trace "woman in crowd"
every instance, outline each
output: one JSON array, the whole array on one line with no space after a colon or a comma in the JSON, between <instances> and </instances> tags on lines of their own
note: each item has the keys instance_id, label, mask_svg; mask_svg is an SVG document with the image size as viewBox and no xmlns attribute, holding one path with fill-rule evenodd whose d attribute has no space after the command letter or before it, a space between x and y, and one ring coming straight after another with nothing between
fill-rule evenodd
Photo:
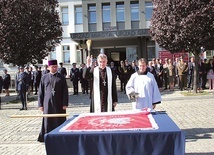
<instances>
[{"instance_id":1,"label":"woman in crowd","mask_svg":"<svg viewBox=\"0 0 214 155\"><path fill-rule=\"evenodd\" d=\"M209 83L209 87L210 91L212 89L214 89L214 65L213 64L214 60L213 59L209 59L208 65L208 69L207 78Z\"/></svg>"},{"instance_id":2,"label":"woman in crowd","mask_svg":"<svg viewBox=\"0 0 214 155\"><path fill-rule=\"evenodd\" d=\"M9 89L11 79L10 74L7 73L7 69L4 69L3 72L4 72L3 79L3 89L5 89L5 91L6 95L4 96L10 96Z\"/></svg>"},{"instance_id":3,"label":"woman in crowd","mask_svg":"<svg viewBox=\"0 0 214 155\"><path fill-rule=\"evenodd\" d=\"M168 61L168 73L169 85L169 89L170 91L174 91L174 86L175 72L175 66L174 66L172 61L170 58Z\"/></svg>"}]
</instances>

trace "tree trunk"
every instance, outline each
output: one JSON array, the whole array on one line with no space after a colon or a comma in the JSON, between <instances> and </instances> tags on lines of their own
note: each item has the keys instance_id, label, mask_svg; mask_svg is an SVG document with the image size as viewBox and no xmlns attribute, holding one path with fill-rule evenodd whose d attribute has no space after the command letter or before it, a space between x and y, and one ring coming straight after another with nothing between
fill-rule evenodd
<instances>
[{"instance_id":1,"label":"tree trunk","mask_svg":"<svg viewBox=\"0 0 214 155\"><path fill-rule=\"evenodd\" d=\"M200 58L199 55L200 52L194 52L195 60L194 74L193 87L193 93L198 93L198 85L199 81L198 76L199 72L198 71L198 63Z\"/></svg>"}]
</instances>

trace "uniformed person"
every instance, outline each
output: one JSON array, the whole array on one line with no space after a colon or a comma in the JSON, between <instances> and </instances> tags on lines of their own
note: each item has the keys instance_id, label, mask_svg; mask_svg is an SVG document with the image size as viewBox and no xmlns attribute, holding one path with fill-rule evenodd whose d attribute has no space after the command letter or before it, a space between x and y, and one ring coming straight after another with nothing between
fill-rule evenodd
<instances>
[{"instance_id":1,"label":"uniformed person","mask_svg":"<svg viewBox=\"0 0 214 155\"><path fill-rule=\"evenodd\" d=\"M20 71L20 72L18 76L17 81L18 87L17 87L18 89L22 104L22 108L19 110L27 110L26 97L27 86L26 88L27 80L28 76L26 72L24 72L24 67L22 66L19 67Z\"/></svg>"},{"instance_id":2,"label":"uniformed person","mask_svg":"<svg viewBox=\"0 0 214 155\"><path fill-rule=\"evenodd\" d=\"M78 82L80 78L80 74L79 70L76 66L76 63L73 63L72 66L73 66L70 71L70 79L73 83L73 87L74 93L73 95L78 95Z\"/></svg>"}]
</instances>

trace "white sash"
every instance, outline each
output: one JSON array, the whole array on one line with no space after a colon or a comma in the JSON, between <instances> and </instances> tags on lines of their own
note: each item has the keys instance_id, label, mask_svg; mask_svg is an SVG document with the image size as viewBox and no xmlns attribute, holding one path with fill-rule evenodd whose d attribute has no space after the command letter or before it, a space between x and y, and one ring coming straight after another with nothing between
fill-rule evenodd
<instances>
[{"instance_id":1,"label":"white sash","mask_svg":"<svg viewBox=\"0 0 214 155\"><path fill-rule=\"evenodd\" d=\"M94 70L93 84L94 98L93 96L94 103L94 113L100 113L101 111L100 94L100 79L99 68L98 66L94 68ZM108 96L107 97L107 101L108 105L107 106L107 110L108 112L112 111L112 73L110 68L108 67L106 67L107 80L108 88L108 93L107 91Z\"/></svg>"}]
</instances>

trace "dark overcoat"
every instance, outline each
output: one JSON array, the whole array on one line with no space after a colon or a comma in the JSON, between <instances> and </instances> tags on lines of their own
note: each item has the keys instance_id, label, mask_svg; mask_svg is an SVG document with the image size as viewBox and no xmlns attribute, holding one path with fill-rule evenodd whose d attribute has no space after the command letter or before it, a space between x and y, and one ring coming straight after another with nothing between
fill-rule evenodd
<instances>
[{"instance_id":1,"label":"dark overcoat","mask_svg":"<svg viewBox=\"0 0 214 155\"><path fill-rule=\"evenodd\" d=\"M26 72L20 72L18 76L17 82L18 86L17 88L19 92L26 92L26 87L28 75Z\"/></svg>"}]
</instances>

